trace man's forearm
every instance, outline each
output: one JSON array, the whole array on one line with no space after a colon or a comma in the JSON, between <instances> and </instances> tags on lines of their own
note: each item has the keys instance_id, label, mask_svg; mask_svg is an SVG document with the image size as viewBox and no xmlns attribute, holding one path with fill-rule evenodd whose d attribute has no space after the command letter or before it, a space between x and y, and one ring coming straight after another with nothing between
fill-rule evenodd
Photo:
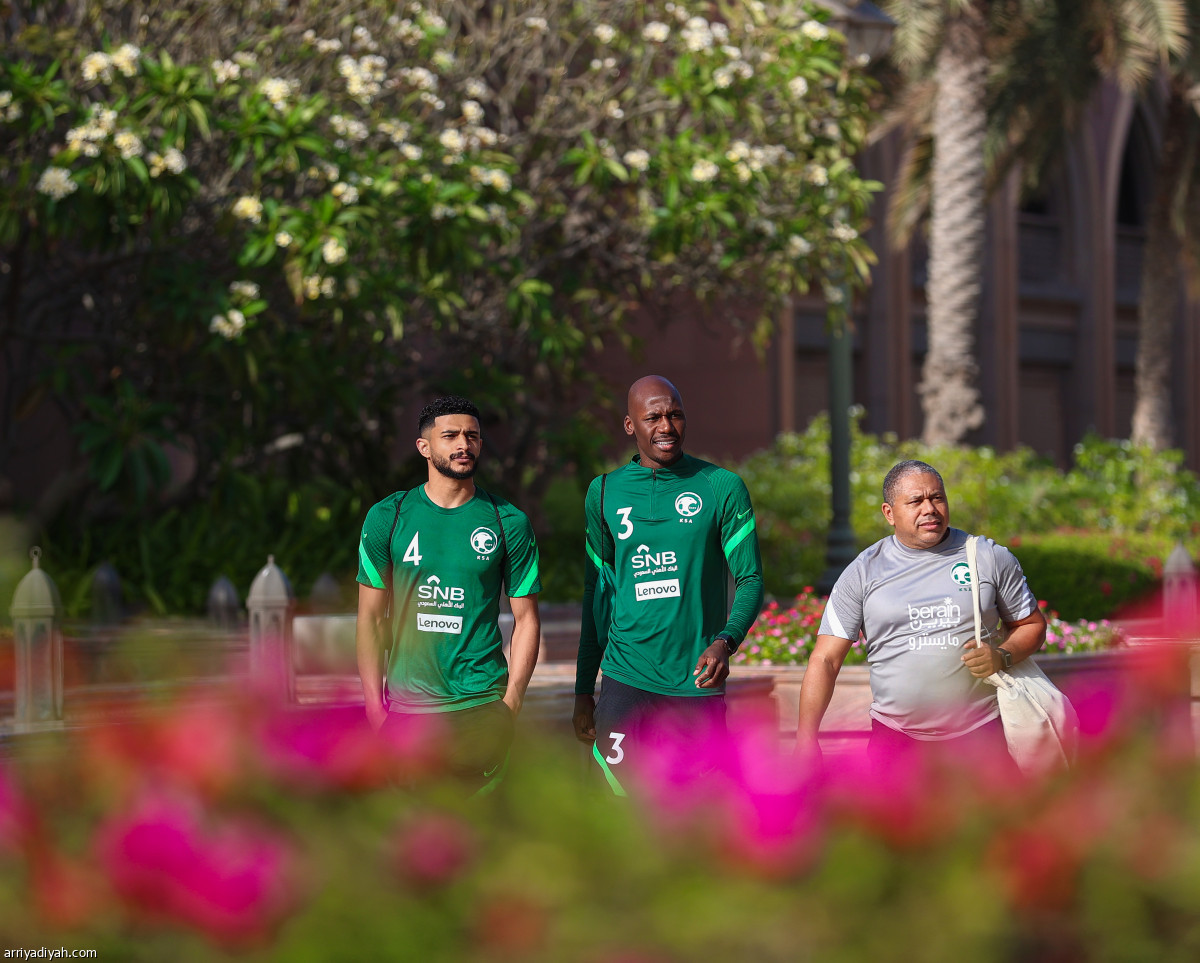
<instances>
[{"instance_id":1,"label":"man's forearm","mask_svg":"<svg viewBox=\"0 0 1200 963\"><path fill-rule=\"evenodd\" d=\"M382 647L381 640L384 627L382 621L371 617L365 617L360 614L356 628L356 655L358 670L363 689L365 702L368 706L382 705L383 697Z\"/></svg>"},{"instance_id":2,"label":"man's forearm","mask_svg":"<svg viewBox=\"0 0 1200 963\"><path fill-rule=\"evenodd\" d=\"M504 700L515 712L519 711L523 703L527 688L536 665L540 646L540 620L536 608L532 613L515 620L511 639L509 661L509 679Z\"/></svg>"},{"instance_id":3,"label":"man's forearm","mask_svg":"<svg viewBox=\"0 0 1200 963\"><path fill-rule=\"evenodd\" d=\"M761 612L764 595L763 579L760 571L754 571L744 575L737 579L733 601L724 631L730 634L738 645L742 641Z\"/></svg>"},{"instance_id":4,"label":"man's forearm","mask_svg":"<svg viewBox=\"0 0 1200 963\"><path fill-rule=\"evenodd\" d=\"M824 660L809 660L803 680L799 700L799 709L797 723L797 745L803 747L815 747L821 723L832 696L839 667L834 666Z\"/></svg>"}]
</instances>

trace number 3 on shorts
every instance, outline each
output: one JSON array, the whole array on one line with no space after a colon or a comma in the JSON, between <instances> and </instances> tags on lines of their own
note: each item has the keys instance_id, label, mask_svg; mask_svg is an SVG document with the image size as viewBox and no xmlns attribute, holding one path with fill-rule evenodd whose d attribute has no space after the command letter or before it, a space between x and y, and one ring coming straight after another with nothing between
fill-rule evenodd
<instances>
[{"instance_id":1,"label":"number 3 on shorts","mask_svg":"<svg viewBox=\"0 0 1200 963\"><path fill-rule=\"evenodd\" d=\"M613 765L620 763L624 757L624 751L620 744L625 737L625 733L615 732L609 732L612 739L612 754L604 758L606 762Z\"/></svg>"}]
</instances>

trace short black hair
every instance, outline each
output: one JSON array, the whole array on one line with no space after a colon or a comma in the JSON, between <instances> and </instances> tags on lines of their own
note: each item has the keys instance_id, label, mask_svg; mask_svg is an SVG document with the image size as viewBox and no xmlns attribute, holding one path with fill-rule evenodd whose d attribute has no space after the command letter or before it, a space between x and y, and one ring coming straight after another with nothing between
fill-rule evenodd
<instances>
[{"instance_id":1,"label":"short black hair","mask_svg":"<svg viewBox=\"0 0 1200 963\"><path fill-rule=\"evenodd\" d=\"M458 414L471 416L480 422L480 414L478 408L469 400L460 396L447 396L438 398L423 407L418 418L418 435L424 435L425 431L432 426L438 417Z\"/></svg>"},{"instance_id":2,"label":"short black hair","mask_svg":"<svg viewBox=\"0 0 1200 963\"><path fill-rule=\"evenodd\" d=\"M889 470L883 482L883 499L886 504L893 504L897 486L906 477L917 474L930 474L936 477L944 492L945 485L941 475L938 471L926 462L918 460L906 460L898 463Z\"/></svg>"}]
</instances>

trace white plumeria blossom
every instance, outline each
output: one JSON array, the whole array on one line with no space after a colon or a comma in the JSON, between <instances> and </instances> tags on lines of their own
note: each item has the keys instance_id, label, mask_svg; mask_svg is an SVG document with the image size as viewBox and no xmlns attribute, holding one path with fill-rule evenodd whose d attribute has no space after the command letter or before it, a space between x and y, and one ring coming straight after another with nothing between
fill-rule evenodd
<instances>
[{"instance_id":1,"label":"white plumeria blossom","mask_svg":"<svg viewBox=\"0 0 1200 963\"><path fill-rule=\"evenodd\" d=\"M639 172L643 172L648 169L651 158L648 151L639 148L631 150L625 153L623 160L626 165L632 169Z\"/></svg>"},{"instance_id":2,"label":"white plumeria blossom","mask_svg":"<svg viewBox=\"0 0 1200 963\"><path fill-rule=\"evenodd\" d=\"M615 39L617 32L615 28L608 24L603 23L597 25L593 30L593 34L601 44L609 44Z\"/></svg>"},{"instance_id":3,"label":"white plumeria blossom","mask_svg":"<svg viewBox=\"0 0 1200 963\"><path fill-rule=\"evenodd\" d=\"M294 238L289 232L281 230L276 233L274 237L274 241L277 247L286 248L290 246L293 242Z\"/></svg>"},{"instance_id":4,"label":"white plumeria blossom","mask_svg":"<svg viewBox=\"0 0 1200 963\"><path fill-rule=\"evenodd\" d=\"M137 74L141 52L138 47L130 43L125 43L115 52L111 56L111 63L124 77L131 77Z\"/></svg>"},{"instance_id":5,"label":"white plumeria blossom","mask_svg":"<svg viewBox=\"0 0 1200 963\"><path fill-rule=\"evenodd\" d=\"M214 60L210 65L215 80L217 84L222 86L229 82L239 79L241 72L241 67L236 63L230 60L227 59L223 60Z\"/></svg>"},{"instance_id":6,"label":"white plumeria blossom","mask_svg":"<svg viewBox=\"0 0 1200 963\"><path fill-rule=\"evenodd\" d=\"M749 165L743 161L739 161L734 166L733 170L739 182L744 184L749 182L752 178L754 173Z\"/></svg>"},{"instance_id":7,"label":"white plumeria blossom","mask_svg":"<svg viewBox=\"0 0 1200 963\"><path fill-rule=\"evenodd\" d=\"M840 222L836 222L830 231L830 235L836 240L845 243L855 240L858 236L858 232L852 227Z\"/></svg>"},{"instance_id":8,"label":"white plumeria blossom","mask_svg":"<svg viewBox=\"0 0 1200 963\"><path fill-rule=\"evenodd\" d=\"M233 204L232 213L236 218L256 224L260 223L263 211L263 203L255 196L242 196Z\"/></svg>"},{"instance_id":9,"label":"white plumeria blossom","mask_svg":"<svg viewBox=\"0 0 1200 963\"><path fill-rule=\"evenodd\" d=\"M651 21L642 29L642 36L644 40L655 43L665 43L669 37L670 33L670 28L667 24L660 21Z\"/></svg>"},{"instance_id":10,"label":"white plumeria blossom","mask_svg":"<svg viewBox=\"0 0 1200 963\"><path fill-rule=\"evenodd\" d=\"M56 201L61 200L78 189L78 185L70 178L70 172L63 167L51 166L42 172L36 186L38 192L48 196Z\"/></svg>"},{"instance_id":11,"label":"white plumeria blossom","mask_svg":"<svg viewBox=\"0 0 1200 963\"><path fill-rule=\"evenodd\" d=\"M311 300L317 299L321 293L322 278L318 275L310 275L304 277L302 283L303 292L306 299Z\"/></svg>"},{"instance_id":12,"label":"white plumeria blossom","mask_svg":"<svg viewBox=\"0 0 1200 963\"><path fill-rule=\"evenodd\" d=\"M422 67L402 68L398 73L401 79L411 87L419 90L430 91L437 91L438 77L427 69Z\"/></svg>"},{"instance_id":13,"label":"white plumeria blossom","mask_svg":"<svg viewBox=\"0 0 1200 963\"><path fill-rule=\"evenodd\" d=\"M477 78L468 78L463 85L463 92L469 98L477 101L486 98L489 92L489 88L485 82Z\"/></svg>"},{"instance_id":14,"label":"white plumeria blossom","mask_svg":"<svg viewBox=\"0 0 1200 963\"><path fill-rule=\"evenodd\" d=\"M812 243L800 235L793 234L788 238L787 247L788 254L794 257L802 257L808 255L812 250Z\"/></svg>"},{"instance_id":15,"label":"white plumeria blossom","mask_svg":"<svg viewBox=\"0 0 1200 963\"><path fill-rule=\"evenodd\" d=\"M484 118L484 111L480 104L474 100L466 100L462 106L462 117L470 124L478 124Z\"/></svg>"},{"instance_id":16,"label":"white plumeria blossom","mask_svg":"<svg viewBox=\"0 0 1200 963\"><path fill-rule=\"evenodd\" d=\"M325 262L331 265L335 265L341 263L346 259L347 253L347 249L335 238L327 238L322 245L322 257Z\"/></svg>"},{"instance_id":17,"label":"white plumeria blossom","mask_svg":"<svg viewBox=\"0 0 1200 963\"><path fill-rule=\"evenodd\" d=\"M808 81L803 77L797 76L788 81L788 89L791 96L796 99L801 99L807 95L809 88Z\"/></svg>"},{"instance_id":18,"label":"white plumeria blossom","mask_svg":"<svg viewBox=\"0 0 1200 963\"><path fill-rule=\"evenodd\" d=\"M681 32L682 38L687 49L692 52L698 52L713 48L714 38L708 21L702 17L692 17L687 22Z\"/></svg>"},{"instance_id":19,"label":"white plumeria blossom","mask_svg":"<svg viewBox=\"0 0 1200 963\"><path fill-rule=\"evenodd\" d=\"M401 152L407 160L415 162L421 160L423 156L423 149L415 145L406 143L399 148Z\"/></svg>"},{"instance_id":20,"label":"white plumeria blossom","mask_svg":"<svg viewBox=\"0 0 1200 963\"><path fill-rule=\"evenodd\" d=\"M828 184L828 173L825 167L818 164L808 164L805 170L804 177L810 183L816 186L824 186Z\"/></svg>"},{"instance_id":21,"label":"white plumeria blossom","mask_svg":"<svg viewBox=\"0 0 1200 963\"><path fill-rule=\"evenodd\" d=\"M439 135L438 140L442 147L453 153L461 153L466 145L465 139L459 131L454 129L445 129Z\"/></svg>"},{"instance_id":22,"label":"white plumeria blossom","mask_svg":"<svg viewBox=\"0 0 1200 963\"><path fill-rule=\"evenodd\" d=\"M821 41L827 39L829 34L829 29L816 20L807 20L800 29L803 36L812 41Z\"/></svg>"},{"instance_id":23,"label":"white plumeria blossom","mask_svg":"<svg viewBox=\"0 0 1200 963\"><path fill-rule=\"evenodd\" d=\"M715 162L705 158L696 161L692 166L690 173L692 180L701 183L709 182L716 178L719 172L719 168Z\"/></svg>"},{"instance_id":24,"label":"white plumeria blossom","mask_svg":"<svg viewBox=\"0 0 1200 963\"><path fill-rule=\"evenodd\" d=\"M86 83L93 83L98 80L106 84L112 81L112 58L106 53L97 51L91 53L84 57L81 63L81 73Z\"/></svg>"},{"instance_id":25,"label":"white plumeria blossom","mask_svg":"<svg viewBox=\"0 0 1200 963\"><path fill-rule=\"evenodd\" d=\"M117 133L113 139L113 143L124 159L130 159L141 155L144 151L144 145L138 136L131 131L124 129Z\"/></svg>"},{"instance_id":26,"label":"white plumeria blossom","mask_svg":"<svg viewBox=\"0 0 1200 963\"><path fill-rule=\"evenodd\" d=\"M276 110L283 111L287 106L288 97L299 90L299 81L276 77L270 77L260 82L259 87L260 92L264 95Z\"/></svg>"},{"instance_id":27,"label":"white plumeria blossom","mask_svg":"<svg viewBox=\"0 0 1200 963\"><path fill-rule=\"evenodd\" d=\"M258 299L260 291L259 287L255 282L246 280L232 281L229 287L230 294L248 300Z\"/></svg>"},{"instance_id":28,"label":"white plumeria blossom","mask_svg":"<svg viewBox=\"0 0 1200 963\"><path fill-rule=\"evenodd\" d=\"M186 160L181 151L173 147L168 149L162 154L152 152L146 156L151 177L160 177L165 170L173 174L181 174L186 168Z\"/></svg>"},{"instance_id":29,"label":"white plumeria blossom","mask_svg":"<svg viewBox=\"0 0 1200 963\"><path fill-rule=\"evenodd\" d=\"M235 309L231 309L226 315L218 314L211 319L209 330L228 340L236 338L244 329L246 325L246 320L243 313Z\"/></svg>"},{"instance_id":30,"label":"white plumeria blossom","mask_svg":"<svg viewBox=\"0 0 1200 963\"><path fill-rule=\"evenodd\" d=\"M343 182L338 182L332 187L331 191L332 195L342 203L348 205L356 203L359 198L359 192L356 186Z\"/></svg>"}]
</instances>

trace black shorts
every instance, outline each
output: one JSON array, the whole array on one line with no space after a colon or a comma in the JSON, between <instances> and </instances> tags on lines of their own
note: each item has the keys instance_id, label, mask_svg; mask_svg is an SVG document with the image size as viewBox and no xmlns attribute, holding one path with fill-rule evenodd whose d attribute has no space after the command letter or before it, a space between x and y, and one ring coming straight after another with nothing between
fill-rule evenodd
<instances>
[{"instance_id":1,"label":"black shorts","mask_svg":"<svg viewBox=\"0 0 1200 963\"><path fill-rule=\"evenodd\" d=\"M692 775L702 775L714 768L713 742L724 738L726 731L726 705L723 693L700 696L668 696L645 691L607 677L603 680L594 718L596 730L593 756L614 795L627 795L622 779L632 759L633 765L658 763L684 767Z\"/></svg>"},{"instance_id":2,"label":"black shorts","mask_svg":"<svg viewBox=\"0 0 1200 963\"><path fill-rule=\"evenodd\" d=\"M479 706L436 714L438 722L444 727L442 732L443 750L438 769L463 786L469 795L494 788L505 775L514 732L514 717L507 704L500 699ZM384 730L394 721L401 722L409 714L392 710L384 724Z\"/></svg>"}]
</instances>

